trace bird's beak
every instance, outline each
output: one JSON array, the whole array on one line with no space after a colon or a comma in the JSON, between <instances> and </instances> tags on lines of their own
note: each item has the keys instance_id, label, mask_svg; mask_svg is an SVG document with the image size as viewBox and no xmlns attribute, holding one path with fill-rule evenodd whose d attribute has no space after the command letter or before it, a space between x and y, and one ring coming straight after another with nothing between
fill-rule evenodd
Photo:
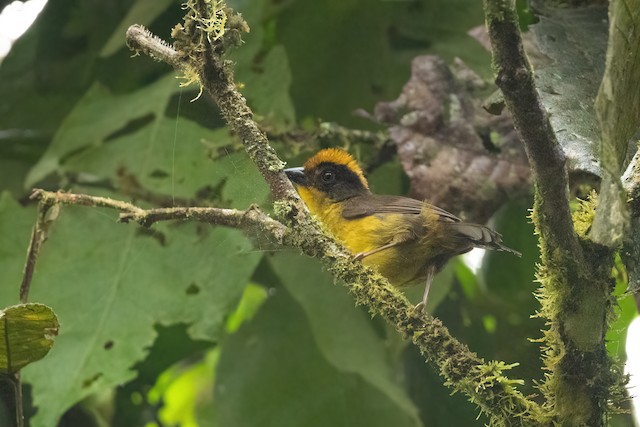
<instances>
[{"instance_id":1,"label":"bird's beak","mask_svg":"<svg viewBox=\"0 0 640 427\"><path fill-rule=\"evenodd\" d=\"M306 176L305 175L303 167L293 167L295 168L290 168L283 170L291 182L297 185L304 186L308 185Z\"/></svg>"}]
</instances>

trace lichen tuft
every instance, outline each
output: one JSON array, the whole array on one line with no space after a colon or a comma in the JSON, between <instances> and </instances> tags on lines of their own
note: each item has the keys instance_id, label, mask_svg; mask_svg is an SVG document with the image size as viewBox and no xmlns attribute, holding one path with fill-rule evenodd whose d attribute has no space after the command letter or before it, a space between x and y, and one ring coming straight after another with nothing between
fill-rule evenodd
<instances>
[{"instance_id":1,"label":"lichen tuft","mask_svg":"<svg viewBox=\"0 0 640 427\"><path fill-rule=\"evenodd\" d=\"M575 207L572 213L572 220L576 234L581 238L587 238L589 232L593 223L598 202L598 196L594 189L585 199L578 199Z\"/></svg>"}]
</instances>

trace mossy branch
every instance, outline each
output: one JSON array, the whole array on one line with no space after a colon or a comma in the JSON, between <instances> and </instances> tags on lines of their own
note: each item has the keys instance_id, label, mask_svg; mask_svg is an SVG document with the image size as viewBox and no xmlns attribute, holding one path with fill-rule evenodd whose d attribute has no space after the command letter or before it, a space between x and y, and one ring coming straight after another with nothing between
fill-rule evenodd
<instances>
[{"instance_id":1,"label":"mossy branch","mask_svg":"<svg viewBox=\"0 0 640 427\"><path fill-rule=\"evenodd\" d=\"M524 145L535 180L536 192L541 200L540 213L541 232L549 235L544 237L550 246L580 256L581 250L572 224L568 199L569 194L568 175L565 167L566 159L537 93L531 66L525 54L518 25L518 19L513 0L484 0L486 22L492 44L493 64L496 76L495 80L513 117L514 124Z\"/></svg>"},{"instance_id":2,"label":"mossy branch","mask_svg":"<svg viewBox=\"0 0 640 427\"><path fill-rule=\"evenodd\" d=\"M446 384L455 391L465 393L490 419L494 425L545 425L547 417L536 403L524 397L515 387L519 380L509 380L503 373L513 366L500 362L486 362L453 337L438 319L414 309L405 296L390 285L388 281L358 261L330 236L323 232L311 217L282 170L284 165L270 145L265 134L255 122L251 111L234 83L231 65L223 56L227 48L239 43L238 33L247 27L245 22L231 10L214 1L190 0L187 4L187 12L184 23L174 28L175 48L172 52L165 51L168 45L137 25L127 32L129 46L157 58L168 57L167 63L188 75L190 80L197 81L216 102L229 127L242 141L246 151L266 180L276 201L275 210L288 229L283 238L283 244L297 248L306 254L322 259L336 278L343 281L358 303L367 306L371 313L380 315L416 344L426 359L436 365ZM220 15L222 9L227 25L222 33L218 31L213 38L208 30L213 18ZM158 44L158 51L154 50L154 44Z\"/></svg>"},{"instance_id":3,"label":"mossy branch","mask_svg":"<svg viewBox=\"0 0 640 427\"><path fill-rule=\"evenodd\" d=\"M611 278L614 252L576 235L569 208L567 172L565 166L565 157L538 96L531 66L524 52L514 0L484 0L485 17L491 42L497 84L513 117L515 126L524 145L532 169L535 186L535 201L532 216L539 239L542 261L537 273L537 279L542 284L538 294L542 307L539 315L548 319L548 330L544 331L544 359L548 373L541 388L546 398L545 406L555 423L566 426L601 426L605 424L608 402L615 379L605 347L605 334L611 317L613 282ZM588 229L592 224L581 224L581 229ZM592 218L593 214L580 216Z\"/></svg>"},{"instance_id":4,"label":"mossy branch","mask_svg":"<svg viewBox=\"0 0 640 427\"><path fill-rule=\"evenodd\" d=\"M52 206L56 208L60 205L70 205L111 208L120 212L119 221L123 223L135 222L146 228L159 221L192 220L215 225L219 225L242 230L253 236L257 234L268 239L272 244L284 245L289 229L281 223L273 219L256 207L251 207L245 210L205 207L180 207L149 209L144 209L130 203L108 198L60 191L53 192L35 188L29 198L40 201L43 205Z\"/></svg>"}]
</instances>

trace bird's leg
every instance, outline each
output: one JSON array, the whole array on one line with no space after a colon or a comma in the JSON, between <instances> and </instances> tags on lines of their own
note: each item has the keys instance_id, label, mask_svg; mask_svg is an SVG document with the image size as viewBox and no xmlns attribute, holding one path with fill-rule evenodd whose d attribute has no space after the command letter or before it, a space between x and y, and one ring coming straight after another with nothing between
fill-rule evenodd
<instances>
[{"instance_id":1,"label":"bird's leg","mask_svg":"<svg viewBox=\"0 0 640 427\"><path fill-rule=\"evenodd\" d=\"M355 255L355 258L360 261L361 261L366 257L374 254L386 249L390 248L399 244L401 242L391 242L391 243L384 245L369 251L363 252L361 252Z\"/></svg>"},{"instance_id":2,"label":"bird's leg","mask_svg":"<svg viewBox=\"0 0 640 427\"><path fill-rule=\"evenodd\" d=\"M372 255L379 252L397 245L405 243L411 239L406 233L402 233L396 235L390 242L384 245L369 251L357 253L355 256L356 259L361 261L368 256Z\"/></svg>"},{"instance_id":3,"label":"bird's leg","mask_svg":"<svg viewBox=\"0 0 640 427\"><path fill-rule=\"evenodd\" d=\"M436 266L430 266L427 270L425 289L423 295L422 301L416 305L415 309L420 312L425 312L429 293L432 280L436 273Z\"/></svg>"}]
</instances>

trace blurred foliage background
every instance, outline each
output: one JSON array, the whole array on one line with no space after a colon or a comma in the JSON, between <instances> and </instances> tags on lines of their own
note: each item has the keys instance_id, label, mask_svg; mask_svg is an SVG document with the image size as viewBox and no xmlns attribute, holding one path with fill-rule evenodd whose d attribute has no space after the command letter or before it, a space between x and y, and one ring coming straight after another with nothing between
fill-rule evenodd
<instances>
[{"instance_id":1,"label":"blurred foliage background","mask_svg":"<svg viewBox=\"0 0 640 427\"><path fill-rule=\"evenodd\" d=\"M379 319L370 317L316 262L291 250L263 251L238 231L187 223L155 224L151 230L116 224L117 213L99 209L65 207L40 257L29 300L51 306L60 319L60 333L49 356L23 370L29 426L65 426L460 426L484 424L473 405L457 394L452 396L416 350ZM17 303L24 258L36 210L28 198L31 188L64 189L133 201L141 206L204 205L245 208L254 203L270 210L268 189L205 95L192 102L198 91L194 86L183 88L167 65L132 56L124 42L124 32L131 23L144 24L165 40L182 15L179 2L168 0L52 0L0 66L0 308ZM436 54L450 65L458 57L481 78L490 79L490 54L467 32L483 23L481 2L470 0L335 0L316 2L297 0L229 0L229 5L241 12L251 27L243 46L231 55L242 90L282 157L295 167L322 145L345 145L345 141L308 138L323 120L373 132L385 129L354 110L372 111L377 102L396 99L411 74L411 61L416 55ZM490 223L505 236L505 242L525 254L520 260L503 253L487 253L477 271L457 258L437 277L429 308L458 338L483 357L521 363L512 374L525 380L524 394L532 394L542 377L539 344L542 321L531 317L536 311L534 269L538 254L532 227L527 218L531 200L525 193L503 205ZM365 163L374 192L408 194L410 185L392 146L352 141L347 148ZM620 302L620 317L610 331L610 352L623 360L625 329L637 311L629 296ZM0 425L12 426L13 400L11 389L0 385ZM535 21L522 1L522 28ZM629 416L618 416L613 425L632 425ZM617 290L622 294L627 283L621 271ZM421 289L407 291L416 300Z\"/></svg>"}]
</instances>

